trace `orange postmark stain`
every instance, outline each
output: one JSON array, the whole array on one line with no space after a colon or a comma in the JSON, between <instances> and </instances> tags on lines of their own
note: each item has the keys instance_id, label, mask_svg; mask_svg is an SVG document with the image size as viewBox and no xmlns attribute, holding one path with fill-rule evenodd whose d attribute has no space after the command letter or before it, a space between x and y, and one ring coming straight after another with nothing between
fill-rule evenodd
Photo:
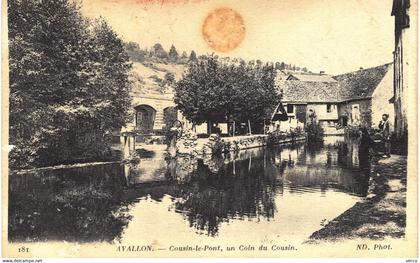
<instances>
[{"instance_id":1,"label":"orange postmark stain","mask_svg":"<svg viewBox=\"0 0 420 263\"><path fill-rule=\"evenodd\" d=\"M216 9L209 14L204 21L202 28L202 34L204 39L209 46L216 51L223 52L228 52L238 47L243 40L245 36L245 26L244 21L242 17L239 13L234 10L230 8L223 7Z\"/></svg>"}]
</instances>

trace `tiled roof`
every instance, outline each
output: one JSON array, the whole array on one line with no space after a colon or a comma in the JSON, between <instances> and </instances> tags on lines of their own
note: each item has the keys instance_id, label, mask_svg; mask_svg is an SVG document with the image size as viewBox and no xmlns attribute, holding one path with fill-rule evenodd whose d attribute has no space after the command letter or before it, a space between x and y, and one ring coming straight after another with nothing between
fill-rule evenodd
<instances>
[{"instance_id":1,"label":"tiled roof","mask_svg":"<svg viewBox=\"0 0 420 263\"><path fill-rule=\"evenodd\" d=\"M276 81L276 86L279 92L282 92L283 96L282 101L302 103L329 102L341 102L356 99L370 98L376 88L390 68L391 64L386 64L374 68L364 69L332 77L336 82L305 81L295 80Z\"/></svg>"},{"instance_id":2,"label":"tiled roof","mask_svg":"<svg viewBox=\"0 0 420 263\"><path fill-rule=\"evenodd\" d=\"M339 83L342 100L349 100L354 99L367 98L371 97L374 91L379 84L385 76L385 75L391 67L392 63L366 69L362 69L357 71L335 76L334 77Z\"/></svg>"},{"instance_id":3,"label":"tiled roof","mask_svg":"<svg viewBox=\"0 0 420 263\"><path fill-rule=\"evenodd\" d=\"M336 81L332 76L325 74L304 73L294 73L289 75L289 78L296 80L314 82L336 82Z\"/></svg>"},{"instance_id":4,"label":"tiled roof","mask_svg":"<svg viewBox=\"0 0 420 263\"><path fill-rule=\"evenodd\" d=\"M283 93L282 101L293 102L307 103L308 102L339 102L340 97L338 93L338 82L314 82L294 80L287 80L277 84L278 91Z\"/></svg>"}]
</instances>

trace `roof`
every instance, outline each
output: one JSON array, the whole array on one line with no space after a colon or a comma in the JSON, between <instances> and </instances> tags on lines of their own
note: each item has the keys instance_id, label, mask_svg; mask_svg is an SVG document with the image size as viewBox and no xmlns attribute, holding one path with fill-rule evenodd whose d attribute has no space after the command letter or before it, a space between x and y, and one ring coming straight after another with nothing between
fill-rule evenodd
<instances>
[{"instance_id":1,"label":"roof","mask_svg":"<svg viewBox=\"0 0 420 263\"><path fill-rule=\"evenodd\" d=\"M288 80L296 80L314 82L336 82L336 81L332 76L325 74L304 73L293 73L288 76Z\"/></svg>"},{"instance_id":2,"label":"roof","mask_svg":"<svg viewBox=\"0 0 420 263\"><path fill-rule=\"evenodd\" d=\"M356 71L340 75L334 76L334 77L339 83L342 100L350 100L367 98L371 97L376 88L385 76L388 71L391 67L392 63L388 63L383 65L367 69L363 69Z\"/></svg>"},{"instance_id":3,"label":"roof","mask_svg":"<svg viewBox=\"0 0 420 263\"><path fill-rule=\"evenodd\" d=\"M332 82L308 81L294 80L276 81L276 86L279 92L283 94L282 102L309 103L336 103L358 99L366 99L371 97L374 91L390 68L392 63L387 64L368 69L364 69L344 74L331 77L336 81Z\"/></svg>"},{"instance_id":4,"label":"roof","mask_svg":"<svg viewBox=\"0 0 420 263\"><path fill-rule=\"evenodd\" d=\"M310 102L339 102L340 97L338 91L339 91L337 82L322 82L291 80L287 80L277 85L278 91L283 93L282 101L287 102L305 103Z\"/></svg>"}]
</instances>

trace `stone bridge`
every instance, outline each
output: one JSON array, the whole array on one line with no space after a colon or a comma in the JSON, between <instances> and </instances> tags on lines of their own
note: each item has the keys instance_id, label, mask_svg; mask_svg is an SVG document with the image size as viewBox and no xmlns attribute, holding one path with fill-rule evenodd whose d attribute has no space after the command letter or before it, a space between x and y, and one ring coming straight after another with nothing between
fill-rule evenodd
<instances>
[{"instance_id":1,"label":"stone bridge","mask_svg":"<svg viewBox=\"0 0 420 263\"><path fill-rule=\"evenodd\" d=\"M145 134L150 134L154 133L163 129L165 124L164 119L165 115L170 114L175 114L175 118L178 115L175 109L175 105L172 94L152 94L150 95L134 96L132 104L134 111L134 119L131 125L135 130Z\"/></svg>"}]
</instances>

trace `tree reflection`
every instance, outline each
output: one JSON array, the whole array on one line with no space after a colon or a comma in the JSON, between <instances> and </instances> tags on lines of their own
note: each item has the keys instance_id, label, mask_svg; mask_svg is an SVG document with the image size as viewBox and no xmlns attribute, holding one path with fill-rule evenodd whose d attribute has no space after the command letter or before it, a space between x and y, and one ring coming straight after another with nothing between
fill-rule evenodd
<instances>
[{"instance_id":1,"label":"tree reflection","mask_svg":"<svg viewBox=\"0 0 420 263\"><path fill-rule=\"evenodd\" d=\"M263 218L269 219L274 217L276 209L274 198L276 194L281 188L281 182L278 178L279 172L272 162L267 162L266 158L271 158L271 156L263 155L256 157L250 157L246 159L240 159L215 169L215 164L224 163L220 160L211 161L207 160L198 160L198 167L190 181L179 185L175 207L176 211L183 213L192 227L196 228L200 233L204 233L212 236L217 235L220 223L228 221L233 218L237 219L254 218L260 220ZM263 167L268 164L271 169ZM235 170L235 174L231 171Z\"/></svg>"},{"instance_id":2,"label":"tree reflection","mask_svg":"<svg viewBox=\"0 0 420 263\"><path fill-rule=\"evenodd\" d=\"M162 154L153 154L142 159L139 165L105 165L30 173L23 175L10 175L9 186L9 241L38 241L59 240L85 242L118 240L131 218L128 214L129 205L150 198L160 203L165 196L170 196L170 208L181 214L198 233L213 236L218 234L221 223L236 220L273 220L277 211L276 203L286 189L291 194L303 194L309 192L319 192L323 193L332 188L358 195L366 195L370 173L370 160L360 158L366 156L354 142L329 140L321 144L283 146L267 148L257 148L210 158L199 158L189 155L165 159Z\"/></svg>"},{"instance_id":3,"label":"tree reflection","mask_svg":"<svg viewBox=\"0 0 420 263\"><path fill-rule=\"evenodd\" d=\"M59 240L84 242L97 241L111 241L120 237L123 230L131 218L126 213L128 203L123 201L123 190L124 180L121 165L105 165L91 167L49 171L10 176L8 222L9 241L24 241L29 242Z\"/></svg>"}]
</instances>

